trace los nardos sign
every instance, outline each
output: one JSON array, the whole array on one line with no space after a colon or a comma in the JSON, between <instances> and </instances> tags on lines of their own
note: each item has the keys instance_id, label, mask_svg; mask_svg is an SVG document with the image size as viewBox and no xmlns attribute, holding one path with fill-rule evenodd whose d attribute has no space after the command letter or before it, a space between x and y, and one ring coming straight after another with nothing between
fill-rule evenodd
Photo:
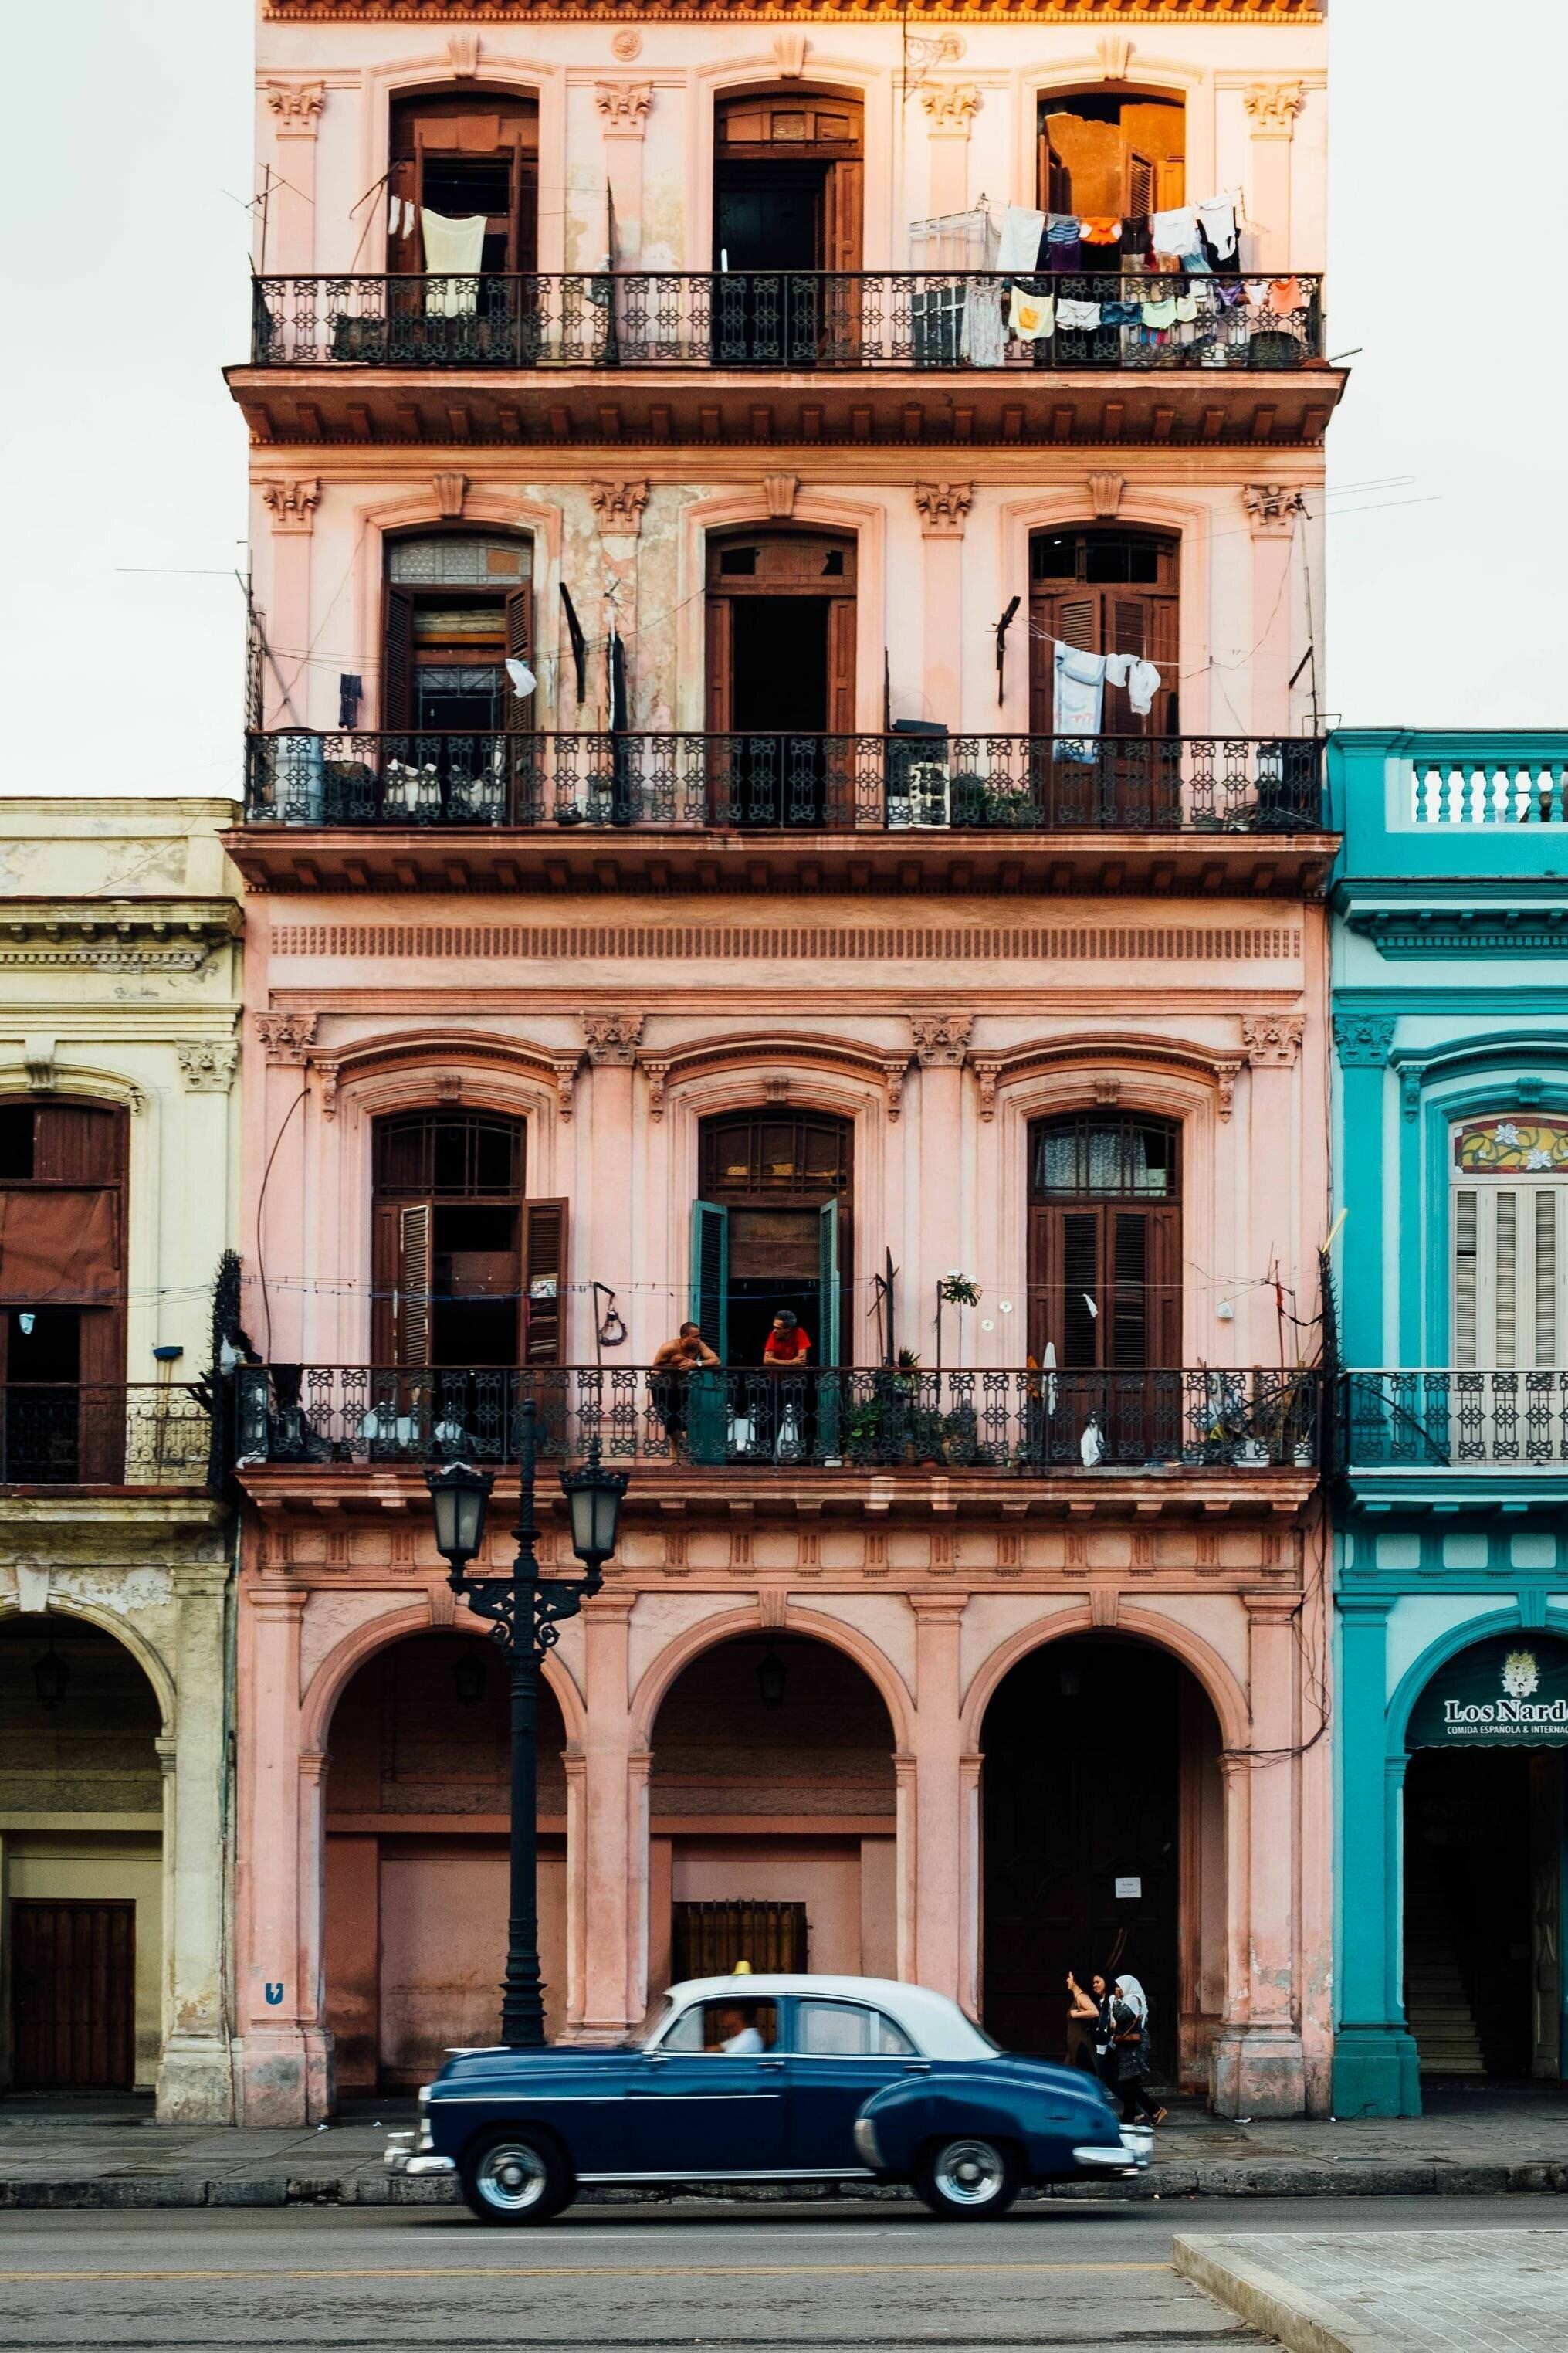
<instances>
[{"instance_id":1,"label":"los nardos sign","mask_svg":"<svg viewBox=\"0 0 1568 2353\"><path fill-rule=\"evenodd\" d=\"M1433 1677L1413 1707L1405 1741L1408 1748L1490 1746L1568 1746L1568 1642L1546 1633L1521 1630L1479 1642L1459 1653Z\"/></svg>"}]
</instances>

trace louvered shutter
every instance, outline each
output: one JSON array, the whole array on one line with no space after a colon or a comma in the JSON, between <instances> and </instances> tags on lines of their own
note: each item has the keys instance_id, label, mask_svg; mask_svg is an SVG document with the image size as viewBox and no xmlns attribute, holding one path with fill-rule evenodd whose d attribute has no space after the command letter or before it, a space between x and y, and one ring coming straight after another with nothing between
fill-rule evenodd
<instances>
[{"instance_id":1,"label":"louvered shutter","mask_svg":"<svg viewBox=\"0 0 1568 2353\"><path fill-rule=\"evenodd\" d=\"M728 733L731 723L732 653L731 602L727 596L710 596L707 607L707 725L711 733Z\"/></svg>"},{"instance_id":2,"label":"louvered shutter","mask_svg":"<svg viewBox=\"0 0 1568 2353\"><path fill-rule=\"evenodd\" d=\"M1142 1367L1149 1362L1150 1259L1148 1222L1142 1212L1113 1210L1108 1213L1110 1269L1109 1299L1101 1301L1101 1320L1110 1319L1104 1341L1105 1361L1117 1367Z\"/></svg>"},{"instance_id":3,"label":"louvered shutter","mask_svg":"<svg viewBox=\"0 0 1568 2353\"><path fill-rule=\"evenodd\" d=\"M397 1208L398 1272L395 1322L395 1356L399 1366L421 1368L429 1364L432 1264L432 1209L426 1202Z\"/></svg>"},{"instance_id":4,"label":"louvered shutter","mask_svg":"<svg viewBox=\"0 0 1568 2353\"><path fill-rule=\"evenodd\" d=\"M856 692L855 661L856 607L854 599L842 597L830 600L828 620L828 687L826 724L830 733L844 734L854 733Z\"/></svg>"},{"instance_id":5,"label":"louvered shutter","mask_svg":"<svg viewBox=\"0 0 1568 2353\"><path fill-rule=\"evenodd\" d=\"M703 1339L723 1363L728 1356L728 1208L698 1199L692 1203L690 1227L689 1319L697 1323Z\"/></svg>"},{"instance_id":6,"label":"louvered shutter","mask_svg":"<svg viewBox=\"0 0 1568 2353\"><path fill-rule=\"evenodd\" d=\"M399 1242L399 1210L395 1203L377 1202L373 1208L371 1349L373 1365L384 1367L397 1361L396 1329L401 1266Z\"/></svg>"},{"instance_id":7,"label":"louvered shutter","mask_svg":"<svg viewBox=\"0 0 1568 2353\"><path fill-rule=\"evenodd\" d=\"M1057 1210L1060 1234L1058 1249L1059 1285L1053 1320L1056 1325L1059 1364L1068 1368L1093 1367L1102 1361L1107 1302L1102 1295L1101 1242L1102 1219L1100 1210Z\"/></svg>"},{"instance_id":8,"label":"louvered shutter","mask_svg":"<svg viewBox=\"0 0 1568 2353\"><path fill-rule=\"evenodd\" d=\"M1156 1368L1172 1368L1182 1364L1183 1279L1180 1207L1173 1205L1141 1211L1148 1231L1148 1296L1145 1365Z\"/></svg>"},{"instance_id":9,"label":"louvered shutter","mask_svg":"<svg viewBox=\"0 0 1568 2353\"><path fill-rule=\"evenodd\" d=\"M826 175L823 266L830 272L858 272L861 268L864 166L859 160L842 160L830 164Z\"/></svg>"},{"instance_id":10,"label":"louvered shutter","mask_svg":"<svg viewBox=\"0 0 1568 2353\"><path fill-rule=\"evenodd\" d=\"M816 1335L817 1361L826 1367L839 1363L840 1339L839 1205L836 1199L824 1204L819 1212L818 1332Z\"/></svg>"},{"instance_id":11,"label":"louvered shutter","mask_svg":"<svg viewBox=\"0 0 1568 2353\"><path fill-rule=\"evenodd\" d=\"M532 582L508 594L506 604L506 648L508 656L522 660L533 669ZM534 726L534 695L520 696L510 687L510 681L505 705L505 726L511 731L529 731Z\"/></svg>"},{"instance_id":12,"label":"louvered shutter","mask_svg":"<svg viewBox=\"0 0 1568 2353\"><path fill-rule=\"evenodd\" d=\"M1530 1358L1536 1367L1552 1368L1558 1365L1558 1236L1559 1205L1563 1196L1559 1188L1542 1187L1534 1195L1533 1345Z\"/></svg>"},{"instance_id":13,"label":"louvered shutter","mask_svg":"<svg viewBox=\"0 0 1568 2353\"><path fill-rule=\"evenodd\" d=\"M414 650L413 598L408 591L388 585L385 594L381 709L381 725L384 731L400 732L411 729L414 723Z\"/></svg>"},{"instance_id":14,"label":"louvered shutter","mask_svg":"<svg viewBox=\"0 0 1568 2353\"><path fill-rule=\"evenodd\" d=\"M566 1324L568 1202L563 1198L527 1201L523 1205L524 1363L528 1366L558 1365L563 1361Z\"/></svg>"},{"instance_id":15,"label":"louvered shutter","mask_svg":"<svg viewBox=\"0 0 1568 2353\"><path fill-rule=\"evenodd\" d=\"M1500 1189L1492 1194L1495 1236L1493 1252L1494 1287L1494 1323L1492 1363L1500 1368L1512 1368L1517 1362L1519 1206L1519 1196L1515 1191Z\"/></svg>"},{"instance_id":16,"label":"louvered shutter","mask_svg":"<svg viewBox=\"0 0 1568 2353\"><path fill-rule=\"evenodd\" d=\"M1084 651L1101 651L1100 598L1098 592L1079 590L1072 593L1036 594L1030 598L1030 727L1034 733L1049 736L1054 733L1054 642L1058 640Z\"/></svg>"},{"instance_id":17,"label":"louvered shutter","mask_svg":"<svg viewBox=\"0 0 1568 2353\"><path fill-rule=\"evenodd\" d=\"M1475 1367L1478 1361L1479 1192L1474 1187L1466 1187L1456 1190L1454 1216L1454 1313L1453 1359L1457 1368Z\"/></svg>"}]
</instances>

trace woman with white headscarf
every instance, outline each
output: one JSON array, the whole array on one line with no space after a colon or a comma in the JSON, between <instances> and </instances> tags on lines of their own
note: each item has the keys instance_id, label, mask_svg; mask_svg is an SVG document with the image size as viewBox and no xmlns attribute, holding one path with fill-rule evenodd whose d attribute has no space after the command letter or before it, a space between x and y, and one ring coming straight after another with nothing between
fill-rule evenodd
<instances>
[{"instance_id":1,"label":"woman with white headscarf","mask_svg":"<svg viewBox=\"0 0 1568 2353\"><path fill-rule=\"evenodd\" d=\"M1146 2120L1151 2126L1164 2122L1167 2111L1152 2099L1145 2088L1150 2071L1147 1996L1137 1978L1122 1972L1113 1987L1112 2012L1116 2080L1122 2100L1122 2122L1126 2125Z\"/></svg>"}]
</instances>

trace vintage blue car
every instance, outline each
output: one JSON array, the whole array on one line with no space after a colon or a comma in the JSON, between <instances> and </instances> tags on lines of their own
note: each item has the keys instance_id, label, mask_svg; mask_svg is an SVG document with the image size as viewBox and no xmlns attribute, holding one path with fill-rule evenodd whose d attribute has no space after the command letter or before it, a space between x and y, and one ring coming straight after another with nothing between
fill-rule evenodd
<instances>
[{"instance_id":1,"label":"vintage blue car","mask_svg":"<svg viewBox=\"0 0 1568 2353\"><path fill-rule=\"evenodd\" d=\"M435 2082L422 2091L419 2130L395 2136L385 2160L393 2173L457 2173L472 2211L489 2223L539 2223L561 2211L584 2184L910 2182L936 2214L977 2220L1001 2215L1026 2182L1140 2172L1151 2159L1148 2133L1124 2130L1099 2080L1084 2073L1002 2052L952 2000L913 1984L838 1976L740 1975L685 1982L671 1989L643 2034L621 2047L455 2051Z\"/></svg>"}]
</instances>

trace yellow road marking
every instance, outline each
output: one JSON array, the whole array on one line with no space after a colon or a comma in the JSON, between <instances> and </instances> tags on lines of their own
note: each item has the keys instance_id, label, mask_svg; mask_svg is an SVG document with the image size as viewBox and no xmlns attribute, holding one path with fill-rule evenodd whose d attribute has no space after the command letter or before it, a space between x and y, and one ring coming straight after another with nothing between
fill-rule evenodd
<instances>
[{"instance_id":1,"label":"yellow road marking","mask_svg":"<svg viewBox=\"0 0 1568 2353\"><path fill-rule=\"evenodd\" d=\"M399 2280L461 2278L745 2278L966 2273L1004 2274L1165 2273L1173 2267L1161 2262L976 2262L941 2263L817 2263L708 2265L503 2265L405 2267L319 2267L147 2269L0 2270L0 2282L65 2281L113 2281Z\"/></svg>"}]
</instances>

